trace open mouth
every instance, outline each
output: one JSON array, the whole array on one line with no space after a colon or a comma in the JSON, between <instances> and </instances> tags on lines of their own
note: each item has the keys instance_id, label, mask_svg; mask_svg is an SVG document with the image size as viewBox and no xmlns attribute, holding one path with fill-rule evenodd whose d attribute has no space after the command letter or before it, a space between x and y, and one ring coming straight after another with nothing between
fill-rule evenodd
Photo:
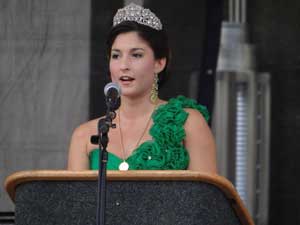
<instances>
[{"instance_id":1,"label":"open mouth","mask_svg":"<svg viewBox=\"0 0 300 225\"><path fill-rule=\"evenodd\" d=\"M118 79L121 81L127 82L135 80L135 79L129 76L122 76Z\"/></svg>"}]
</instances>

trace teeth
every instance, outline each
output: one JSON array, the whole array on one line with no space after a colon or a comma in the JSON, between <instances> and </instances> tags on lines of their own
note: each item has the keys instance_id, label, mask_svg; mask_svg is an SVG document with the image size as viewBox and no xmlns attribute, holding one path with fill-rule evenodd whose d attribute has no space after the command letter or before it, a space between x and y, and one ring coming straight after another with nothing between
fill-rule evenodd
<instances>
[{"instance_id":1,"label":"teeth","mask_svg":"<svg viewBox=\"0 0 300 225\"><path fill-rule=\"evenodd\" d=\"M121 75L120 80L125 81L130 81L134 80L134 78L127 76L122 76Z\"/></svg>"}]
</instances>

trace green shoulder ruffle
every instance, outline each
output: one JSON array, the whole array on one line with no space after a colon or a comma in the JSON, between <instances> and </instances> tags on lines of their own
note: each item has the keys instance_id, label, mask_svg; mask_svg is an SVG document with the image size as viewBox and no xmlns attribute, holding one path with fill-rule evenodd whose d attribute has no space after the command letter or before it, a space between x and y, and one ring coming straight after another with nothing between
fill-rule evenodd
<instances>
[{"instance_id":1,"label":"green shoulder ruffle","mask_svg":"<svg viewBox=\"0 0 300 225\"><path fill-rule=\"evenodd\" d=\"M185 136L184 124L189 114L183 108L192 108L198 110L208 122L209 114L205 106L200 105L194 100L179 95L177 98L171 98L167 104L159 106L153 114L152 117L153 121L153 125L150 130L150 134L154 140L145 142L142 144L135 150L133 155L128 160L131 167L130 169L139 169L168 170L172 169L176 170L187 169L189 162L189 155L183 144Z\"/></svg>"}]
</instances>

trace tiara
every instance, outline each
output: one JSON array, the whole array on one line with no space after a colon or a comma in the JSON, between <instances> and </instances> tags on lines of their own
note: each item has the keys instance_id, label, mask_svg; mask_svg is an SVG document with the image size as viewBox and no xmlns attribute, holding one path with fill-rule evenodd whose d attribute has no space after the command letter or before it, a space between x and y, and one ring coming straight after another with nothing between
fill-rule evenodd
<instances>
[{"instance_id":1,"label":"tiara","mask_svg":"<svg viewBox=\"0 0 300 225\"><path fill-rule=\"evenodd\" d=\"M148 26L154 29L158 30L162 30L162 25L160 19L152 12L148 9L142 7L133 3L130 3L130 4L123 8L119 9L113 19L113 26L115 26L124 21L133 21L143 25Z\"/></svg>"}]
</instances>

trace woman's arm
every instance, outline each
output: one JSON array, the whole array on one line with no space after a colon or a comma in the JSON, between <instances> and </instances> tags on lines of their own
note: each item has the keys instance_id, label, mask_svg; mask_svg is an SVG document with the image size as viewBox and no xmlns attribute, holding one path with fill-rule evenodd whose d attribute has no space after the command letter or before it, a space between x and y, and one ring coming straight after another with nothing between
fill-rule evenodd
<instances>
[{"instance_id":1,"label":"woman's arm","mask_svg":"<svg viewBox=\"0 0 300 225\"><path fill-rule=\"evenodd\" d=\"M87 151L87 139L88 133L86 128L85 126L87 125L82 125L75 129L73 133L69 149L68 161L68 165L67 169L70 170L88 170L89 168L89 161Z\"/></svg>"},{"instance_id":2,"label":"woman's arm","mask_svg":"<svg viewBox=\"0 0 300 225\"><path fill-rule=\"evenodd\" d=\"M184 144L190 155L190 160L188 169L193 170L203 171L204 172L217 173L216 156L216 150L214 138L208 125L201 113L196 110L192 109L185 109L185 111L189 113L189 115L185 124L185 128L186 136Z\"/></svg>"}]
</instances>

